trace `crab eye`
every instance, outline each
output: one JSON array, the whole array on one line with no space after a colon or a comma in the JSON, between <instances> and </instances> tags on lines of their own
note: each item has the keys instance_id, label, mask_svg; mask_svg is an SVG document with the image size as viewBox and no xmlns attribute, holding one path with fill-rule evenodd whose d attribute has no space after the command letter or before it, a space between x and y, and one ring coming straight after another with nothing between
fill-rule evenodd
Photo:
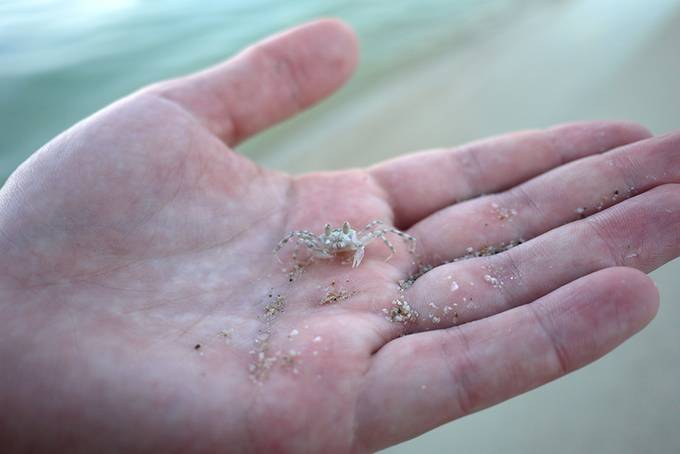
<instances>
[{"instance_id":1,"label":"crab eye","mask_svg":"<svg viewBox=\"0 0 680 454\"><path fill-rule=\"evenodd\" d=\"M331 227L330 224L325 224L325 229L324 231L326 236L330 235L331 231Z\"/></svg>"},{"instance_id":2,"label":"crab eye","mask_svg":"<svg viewBox=\"0 0 680 454\"><path fill-rule=\"evenodd\" d=\"M342 229L343 233L348 234L350 230L350 225L348 221L345 221L343 224Z\"/></svg>"}]
</instances>

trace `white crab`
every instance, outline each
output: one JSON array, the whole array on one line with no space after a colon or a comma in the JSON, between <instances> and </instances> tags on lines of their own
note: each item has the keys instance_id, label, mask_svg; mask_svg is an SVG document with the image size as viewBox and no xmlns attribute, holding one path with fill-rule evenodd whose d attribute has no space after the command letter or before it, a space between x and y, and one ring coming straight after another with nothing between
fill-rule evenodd
<instances>
[{"instance_id":1,"label":"white crab","mask_svg":"<svg viewBox=\"0 0 680 454\"><path fill-rule=\"evenodd\" d=\"M363 259L366 245L376 238L380 238L391 251L386 261L397 251L386 237L385 233L393 233L410 242L411 246L409 250L412 254L415 250L415 238L395 228L389 227L374 229L374 227L385 224L379 220L374 220L358 232L351 227L348 221L344 222L341 228L332 228L330 224L325 225L324 233L320 235L304 230L291 232L280 241L274 251L276 254L291 238L296 238L297 242L293 256L296 260L296 251L300 244L306 246L311 252L313 257L325 259L335 257L337 254L354 251L352 268L358 267Z\"/></svg>"}]
</instances>

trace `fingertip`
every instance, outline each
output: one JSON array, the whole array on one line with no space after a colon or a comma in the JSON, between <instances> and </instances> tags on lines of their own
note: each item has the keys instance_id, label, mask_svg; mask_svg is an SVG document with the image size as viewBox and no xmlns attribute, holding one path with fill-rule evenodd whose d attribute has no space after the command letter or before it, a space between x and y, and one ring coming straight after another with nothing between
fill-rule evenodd
<instances>
[{"instance_id":1,"label":"fingertip","mask_svg":"<svg viewBox=\"0 0 680 454\"><path fill-rule=\"evenodd\" d=\"M595 140L602 143L602 151L646 139L652 137L652 133L645 127L637 123L631 121L603 120L593 121L565 123L554 126L548 130L558 130L566 140L573 140L577 138L584 138L587 140Z\"/></svg>"},{"instance_id":2,"label":"fingertip","mask_svg":"<svg viewBox=\"0 0 680 454\"><path fill-rule=\"evenodd\" d=\"M336 43L342 51L343 55L356 57L350 61L356 62L356 58L359 52L359 40L353 28L346 22L340 19L331 17L319 19L311 24L323 29L329 34L330 40Z\"/></svg>"},{"instance_id":3,"label":"fingertip","mask_svg":"<svg viewBox=\"0 0 680 454\"><path fill-rule=\"evenodd\" d=\"M653 135L649 129L642 125L632 121L602 121L603 126L609 128L612 132L612 134L621 138L625 142L635 142L652 137Z\"/></svg>"},{"instance_id":4,"label":"fingertip","mask_svg":"<svg viewBox=\"0 0 680 454\"><path fill-rule=\"evenodd\" d=\"M248 69L242 72L258 92L262 86L270 86L263 95L252 97L247 100L249 104L248 108L240 107L244 100L239 98L234 102L232 118L240 125L241 136L235 142L239 141L303 110L315 104L339 89L351 75L357 63L357 39L351 28L343 22L337 19L330 18L312 21L282 32L252 46L233 59L243 59ZM231 68L227 63L225 70Z\"/></svg>"},{"instance_id":5,"label":"fingertip","mask_svg":"<svg viewBox=\"0 0 680 454\"><path fill-rule=\"evenodd\" d=\"M629 315L628 319L637 325L635 331L641 329L645 326L654 318L658 311L660 303L660 296L659 291L651 277L639 270L628 267L614 267L601 271L609 281L608 287L615 304L621 304L625 314Z\"/></svg>"},{"instance_id":6,"label":"fingertip","mask_svg":"<svg viewBox=\"0 0 680 454\"><path fill-rule=\"evenodd\" d=\"M354 71L358 62L359 46L357 35L349 24L337 18L323 18L302 25L293 31L299 31L309 34L310 41L316 44L317 57L322 60L325 67L329 69L329 74L338 77L340 84L348 79Z\"/></svg>"}]
</instances>

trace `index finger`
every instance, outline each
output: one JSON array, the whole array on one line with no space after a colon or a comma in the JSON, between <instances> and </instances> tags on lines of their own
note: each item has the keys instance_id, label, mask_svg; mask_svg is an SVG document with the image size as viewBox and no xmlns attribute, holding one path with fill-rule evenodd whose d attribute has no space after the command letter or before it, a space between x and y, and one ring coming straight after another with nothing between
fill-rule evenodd
<instances>
[{"instance_id":1,"label":"index finger","mask_svg":"<svg viewBox=\"0 0 680 454\"><path fill-rule=\"evenodd\" d=\"M395 225L404 229L433 213L457 202L483 194L496 192L507 189L560 165L592 154L601 153L623 145L650 137L650 133L644 127L628 122L608 122L600 121L562 125L543 130L517 132L477 142L451 149L440 149L411 154L376 165L370 169L370 173L386 192L390 203L395 213Z\"/></svg>"}]
</instances>

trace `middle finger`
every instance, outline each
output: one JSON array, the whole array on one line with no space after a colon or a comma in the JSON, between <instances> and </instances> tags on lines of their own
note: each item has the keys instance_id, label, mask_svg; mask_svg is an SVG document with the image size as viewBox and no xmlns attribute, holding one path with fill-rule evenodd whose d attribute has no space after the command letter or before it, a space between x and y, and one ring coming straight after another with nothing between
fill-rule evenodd
<instances>
[{"instance_id":1,"label":"middle finger","mask_svg":"<svg viewBox=\"0 0 680 454\"><path fill-rule=\"evenodd\" d=\"M555 169L504 192L478 198L443 209L418 223L407 232L418 239L419 258L422 263L436 265L475 251L493 251L492 246L500 249L519 240L527 240L566 223L591 215L630 197L662 184L680 182L680 132L634 143L603 154L587 157Z\"/></svg>"},{"instance_id":2,"label":"middle finger","mask_svg":"<svg viewBox=\"0 0 680 454\"><path fill-rule=\"evenodd\" d=\"M670 184L655 188L588 218L552 230L520 246L494 256L473 259L440 266L423 275L406 291L405 298L418 313L417 324L408 329L415 331L445 327L483 318L532 301L567 283L598 270L615 266L631 266L647 273L680 254L680 184Z\"/></svg>"}]
</instances>

